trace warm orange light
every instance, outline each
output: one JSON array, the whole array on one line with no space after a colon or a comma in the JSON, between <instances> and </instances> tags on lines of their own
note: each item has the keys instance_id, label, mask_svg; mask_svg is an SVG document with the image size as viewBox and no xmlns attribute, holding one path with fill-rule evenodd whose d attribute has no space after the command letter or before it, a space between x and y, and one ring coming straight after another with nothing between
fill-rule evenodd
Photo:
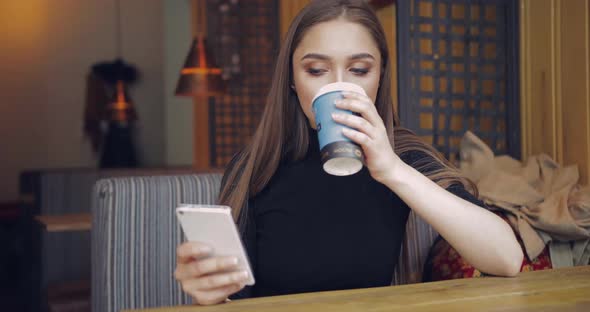
<instances>
[{"instance_id":1,"label":"warm orange light","mask_svg":"<svg viewBox=\"0 0 590 312\"><path fill-rule=\"evenodd\" d=\"M14 61L34 62L40 49L48 45L44 40L51 35L47 26L50 15L54 14L52 10L52 5L47 1L0 1L0 45L3 51L7 51L8 53L3 53L2 65L6 64L10 64ZM11 58L6 59L7 56Z\"/></svg>"},{"instance_id":2,"label":"warm orange light","mask_svg":"<svg viewBox=\"0 0 590 312\"><path fill-rule=\"evenodd\" d=\"M116 90L116 100L110 103L109 107L111 116L111 119L116 121L123 122L129 121L132 117L132 107L131 103L127 101L125 94L124 83L123 81L117 81Z\"/></svg>"},{"instance_id":3,"label":"warm orange light","mask_svg":"<svg viewBox=\"0 0 590 312\"><path fill-rule=\"evenodd\" d=\"M207 52L206 47L204 43L204 37L200 37L200 40L197 40L197 49L198 53L199 63L205 67L209 68L210 66L210 59L208 63L207 56L206 57Z\"/></svg>"},{"instance_id":4,"label":"warm orange light","mask_svg":"<svg viewBox=\"0 0 590 312\"><path fill-rule=\"evenodd\" d=\"M129 108L129 103L125 100L124 86L122 81L118 81L117 84L117 88L116 101L111 104L111 108L115 110L125 110Z\"/></svg>"},{"instance_id":5,"label":"warm orange light","mask_svg":"<svg viewBox=\"0 0 590 312\"><path fill-rule=\"evenodd\" d=\"M181 74L212 74L219 75L222 73L221 69L217 68L201 68L203 67L198 68L192 67L194 68L184 68L181 70Z\"/></svg>"}]
</instances>

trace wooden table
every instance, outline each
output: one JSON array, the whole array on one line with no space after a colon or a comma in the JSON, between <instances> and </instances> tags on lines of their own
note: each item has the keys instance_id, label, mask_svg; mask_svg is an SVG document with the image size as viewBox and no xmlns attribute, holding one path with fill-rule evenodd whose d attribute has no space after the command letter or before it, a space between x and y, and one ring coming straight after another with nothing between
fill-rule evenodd
<instances>
[{"instance_id":1,"label":"wooden table","mask_svg":"<svg viewBox=\"0 0 590 312\"><path fill-rule=\"evenodd\" d=\"M46 231L51 232L81 231L87 231L91 229L91 225L92 219L91 213L74 213L76 214L54 215L45 215L35 216L35 219L43 226Z\"/></svg>"},{"instance_id":2,"label":"wooden table","mask_svg":"<svg viewBox=\"0 0 590 312\"><path fill-rule=\"evenodd\" d=\"M133 311L167 312L180 311L210 312L219 311L283 311L287 312L296 311L444 311L557 311L590 311L590 266L521 273L516 278L498 278L494 277L466 279L400 286L326 292L238 300L214 306L188 306L138 310Z\"/></svg>"}]
</instances>

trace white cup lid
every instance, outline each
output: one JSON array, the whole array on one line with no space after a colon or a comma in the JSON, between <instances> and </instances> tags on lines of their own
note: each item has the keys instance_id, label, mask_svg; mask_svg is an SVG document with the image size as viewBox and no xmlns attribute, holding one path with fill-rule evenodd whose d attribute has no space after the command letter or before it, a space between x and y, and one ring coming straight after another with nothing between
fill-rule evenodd
<instances>
[{"instance_id":1,"label":"white cup lid","mask_svg":"<svg viewBox=\"0 0 590 312\"><path fill-rule=\"evenodd\" d=\"M349 91L359 93L366 96L366 93L364 89L360 86L356 84L347 82L337 82L328 84L322 86L318 92L317 92L312 101L312 104L316 99L316 98L324 94L335 91Z\"/></svg>"}]
</instances>

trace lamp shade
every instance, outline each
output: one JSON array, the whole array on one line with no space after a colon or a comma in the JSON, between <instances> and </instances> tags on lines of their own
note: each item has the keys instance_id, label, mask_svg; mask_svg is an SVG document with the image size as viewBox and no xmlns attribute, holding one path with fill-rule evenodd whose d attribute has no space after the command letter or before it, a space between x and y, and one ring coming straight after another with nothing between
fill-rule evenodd
<instances>
[{"instance_id":1,"label":"lamp shade","mask_svg":"<svg viewBox=\"0 0 590 312\"><path fill-rule=\"evenodd\" d=\"M210 96L222 94L224 90L224 82L222 79L222 72L220 68L215 65L212 56L207 48L206 40L203 35L198 35L193 41L190 50L180 74L176 89L175 94L179 96Z\"/></svg>"}]
</instances>

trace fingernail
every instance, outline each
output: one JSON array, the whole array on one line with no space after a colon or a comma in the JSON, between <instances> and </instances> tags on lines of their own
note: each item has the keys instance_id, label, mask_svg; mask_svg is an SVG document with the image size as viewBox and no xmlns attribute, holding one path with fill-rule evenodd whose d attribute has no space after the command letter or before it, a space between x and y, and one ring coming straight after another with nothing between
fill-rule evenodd
<instances>
[{"instance_id":1,"label":"fingernail","mask_svg":"<svg viewBox=\"0 0 590 312\"><path fill-rule=\"evenodd\" d=\"M243 271L239 273L239 277L242 279L247 279L249 275L247 271Z\"/></svg>"},{"instance_id":2,"label":"fingernail","mask_svg":"<svg viewBox=\"0 0 590 312\"><path fill-rule=\"evenodd\" d=\"M198 252L200 253L204 253L207 254L212 252L212 248L208 246L201 246L198 248Z\"/></svg>"},{"instance_id":3,"label":"fingernail","mask_svg":"<svg viewBox=\"0 0 590 312\"><path fill-rule=\"evenodd\" d=\"M340 114L334 113L332 113L332 118L335 119L341 119L341 118Z\"/></svg>"},{"instance_id":4,"label":"fingernail","mask_svg":"<svg viewBox=\"0 0 590 312\"><path fill-rule=\"evenodd\" d=\"M221 265L225 267L233 266L237 265L238 261L238 259L234 257L230 257L232 258L228 258L221 260Z\"/></svg>"},{"instance_id":5,"label":"fingernail","mask_svg":"<svg viewBox=\"0 0 590 312\"><path fill-rule=\"evenodd\" d=\"M237 272L232 275L232 277L233 281L238 282L240 282L246 280L248 276L248 273L245 271L240 271L242 272Z\"/></svg>"},{"instance_id":6,"label":"fingernail","mask_svg":"<svg viewBox=\"0 0 590 312\"><path fill-rule=\"evenodd\" d=\"M341 104L342 103L342 99L337 99L333 102L336 104Z\"/></svg>"}]
</instances>

